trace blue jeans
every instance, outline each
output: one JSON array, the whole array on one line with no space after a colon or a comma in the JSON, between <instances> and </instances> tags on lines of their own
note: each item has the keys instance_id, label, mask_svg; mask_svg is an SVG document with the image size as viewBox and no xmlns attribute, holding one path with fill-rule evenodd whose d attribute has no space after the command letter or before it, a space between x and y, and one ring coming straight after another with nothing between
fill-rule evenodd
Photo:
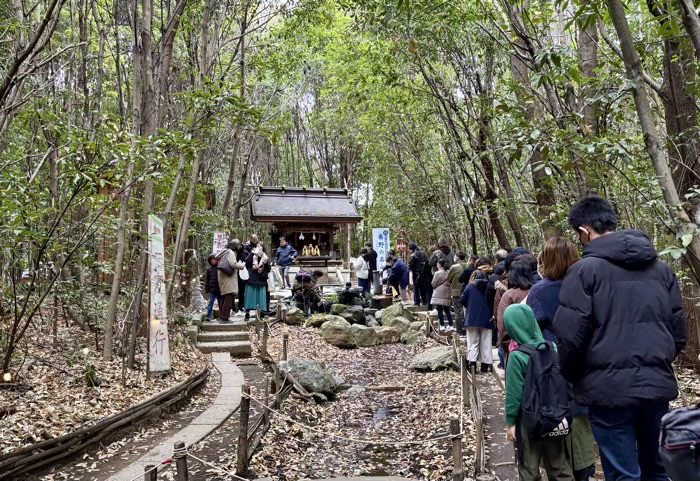
<instances>
[{"instance_id":1,"label":"blue jeans","mask_svg":"<svg viewBox=\"0 0 700 481\"><path fill-rule=\"evenodd\" d=\"M621 408L598 407L594 406L589 407L589 416L592 429L600 451L602 465L606 480L611 481L625 480L664 481L669 480L658 453L661 418L669 411L669 402L640 400L637 405Z\"/></svg>"},{"instance_id":2,"label":"blue jeans","mask_svg":"<svg viewBox=\"0 0 700 481\"><path fill-rule=\"evenodd\" d=\"M358 285L363 288L363 292L365 292L369 293L370 291L370 283L369 279L362 279L358 278Z\"/></svg>"},{"instance_id":3,"label":"blue jeans","mask_svg":"<svg viewBox=\"0 0 700 481\"><path fill-rule=\"evenodd\" d=\"M444 326L443 310L446 313L448 321L450 327L453 327L453 322L451 314L450 307L440 306L442 305L437 305L436 307L438 315L440 326Z\"/></svg>"},{"instance_id":4,"label":"blue jeans","mask_svg":"<svg viewBox=\"0 0 700 481\"><path fill-rule=\"evenodd\" d=\"M207 317L208 319L212 319L214 301L217 300L219 309L221 309L222 303L222 297L220 293L214 293L210 292L209 295L209 301L207 311Z\"/></svg>"}]
</instances>

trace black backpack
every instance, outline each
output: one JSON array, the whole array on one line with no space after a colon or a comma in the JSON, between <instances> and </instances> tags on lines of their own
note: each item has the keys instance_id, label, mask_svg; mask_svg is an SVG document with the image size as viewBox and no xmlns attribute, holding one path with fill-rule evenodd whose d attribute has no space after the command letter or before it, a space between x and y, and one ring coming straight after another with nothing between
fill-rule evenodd
<instances>
[{"instance_id":1,"label":"black backpack","mask_svg":"<svg viewBox=\"0 0 700 481\"><path fill-rule=\"evenodd\" d=\"M681 408L664 415L661 422L661 428L659 454L669 477L675 481L700 481L700 430L700 409L692 408Z\"/></svg>"},{"instance_id":2,"label":"black backpack","mask_svg":"<svg viewBox=\"0 0 700 481\"><path fill-rule=\"evenodd\" d=\"M524 427L527 431L528 437L532 439L541 439L568 435L571 431L574 408L573 395L569 384L560 373L558 355L552 343L544 341L545 349L539 349L531 345L520 345L517 350L528 355L530 360L525 380L521 414Z\"/></svg>"}]
</instances>

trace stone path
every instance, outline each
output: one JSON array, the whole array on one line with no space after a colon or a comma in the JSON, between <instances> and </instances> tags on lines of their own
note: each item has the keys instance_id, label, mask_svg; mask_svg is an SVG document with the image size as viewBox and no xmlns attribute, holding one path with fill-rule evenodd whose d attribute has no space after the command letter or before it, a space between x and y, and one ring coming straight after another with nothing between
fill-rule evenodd
<instances>
[{"instance_id":1,"label":"stone path","mask_svg":"<svg viewBox=\"0 0 700 481\"><path fill-rule=\"evenodd\" d=\"M212 355L214 365L221 374L221 388L212 405L183 429L162 442L126 468L111 476L105 481L129 481L135 478L143 479L144 466L149 465L157 465L172 456L174 443L180 441L184 442L188 447L200 441L224 423L239 408L244 380L243 372L232 362L229 352L217 352Z\"/></svg>"}]
</instances>

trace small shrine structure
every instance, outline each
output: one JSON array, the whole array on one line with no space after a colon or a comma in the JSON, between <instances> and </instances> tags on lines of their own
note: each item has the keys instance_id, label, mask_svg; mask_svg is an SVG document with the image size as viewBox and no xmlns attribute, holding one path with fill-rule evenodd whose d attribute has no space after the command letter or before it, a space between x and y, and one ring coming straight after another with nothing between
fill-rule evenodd
<instances>
[{"instance_id":1,"label":"small shrine structure","mask_svg":"<svg viewBox=\"0 0 700 481\"><path fill-rule=\"evenodd\" d=\"M271 224L271 252L275 251L280 242L280 237L284 237L299 253L297 260L300 266L339 266L343 263L340 253L340 244L335 240L340 226L358 224L363 218L357 213L356 205L348 189L289 187L259 187L250 202L252 221Z\"/></svg>"}]
</instances>

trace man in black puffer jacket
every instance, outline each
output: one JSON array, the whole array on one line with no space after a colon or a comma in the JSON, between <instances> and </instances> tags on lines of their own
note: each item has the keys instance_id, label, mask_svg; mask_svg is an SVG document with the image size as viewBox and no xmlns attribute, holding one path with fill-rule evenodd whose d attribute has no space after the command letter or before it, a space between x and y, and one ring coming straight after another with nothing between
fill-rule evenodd
<instances>
[{"instance_id":1,"label":"man in black puffer jacket","mask_svg":"<svg viewBox=\"0 0 700 481\"><path fill-rule=\"evenodd\" d=\"M606 480L668 480L658 454L658 444L661 418L669 410L669 401L677 397L678 389L671 363L686 345L687 331L678 280L668 265L658 260L652 243L642 231L615 231L617 226L615 212L607 201L595 195L582 199L570 209L569 222L584 246L583 258L570 269L561 287L560 306L554 321L554 330L559 340L559 352L562 374L572 382L578 405L588 406L591 425L600 450Z\"/></svg>"}]
</instances>

